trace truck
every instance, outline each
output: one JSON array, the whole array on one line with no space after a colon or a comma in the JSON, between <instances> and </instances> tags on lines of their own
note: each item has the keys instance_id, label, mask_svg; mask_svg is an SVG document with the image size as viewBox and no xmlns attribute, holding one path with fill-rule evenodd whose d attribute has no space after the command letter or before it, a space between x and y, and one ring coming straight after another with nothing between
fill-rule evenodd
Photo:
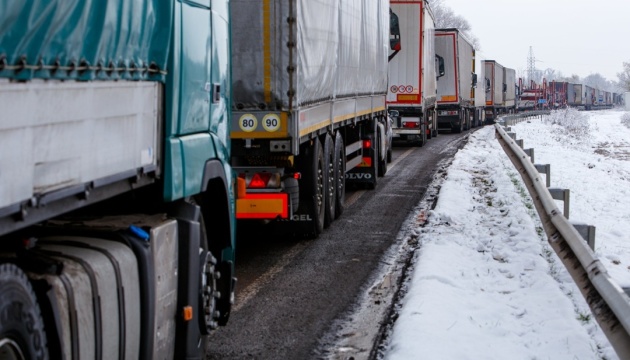
<instances>
[{"instance_id":1,"label":"truck","mask_svg":"<svg viewBox=\"0 0 630 360\"><path fill-rule=\"evenodd\" d=\"M498 115L502 113L504 108L503 101L504 101L503 94L506 89L504 86L505 82L504 77L504 66L503 66L494 60L484 60L485 76L486 84L490 91L486 91L485 117L486 123L492 123L497 120Z\"/></svg>"},{"instance_id":2,"label":"truck","mask_svg":"<svg viewBox=\"0 0 630 360\"><path fill-rule=\"evenodd\" d=\"M0 13L0 276L0 354L9 359L205 359L209 334L228 322L235 291L235 178L230 162L229 126L231 118L230 39L228 1L176 0L102 0L71 2L56 0L34 3L6 0Z\"/></svg>"},{"instance_id":3,"label":"truck","mask_svg":"<svg viewBox=\"0 0 630 360\"><path fill-rule=\"evenodd\" d=\"M574 83L569 83L567 87L568 87L567 92L567 102L568 106L573 107L577 107L581 105L582 103L582 84Z\"/></svg>"},{"instance_id":4,"label":"truck","mask_svg":"<svg viewBox=\"0 0 630 360\"><path fill-rule=\"evenodd\" d=\"M392 148L387 142L390 124L386 112L388 53L394 41L390 41L389 1L385 0L364 1L310 0L268 1L231 0L230 6L235 16L232 22L232 84L233 90L231 136L231 164L237 176L239 192L236 204L236 216L239 228L255 222L272 226L277 233L310 238L315 238L344 212L346 186L377 187L377 177L385 175Z\"/></svg>"},{"instance_id":5,"label":"truck","mask_svg":"<svg viewBox=\"0 0 630 360\"><path fill-rule=\"evenodd\" d=\"M477 76L475 66L475 50L473 46L459 30L454 28L435 29L435 53L444 60L444 75L437 80L437 102L439 109L437 113L438 130L447 130L458 133L471 128L476 125L476 105L475 100L477 81Z\"/></svg>"},{"instance_id":6,"label":"truck","mask_svg":"<svg viewBox=\"0 0 630 360\"><path fill-rule=\"evenodd\" d=\"M422 146L433 136L437 135L437 118L436 114L437 102L437 76L444 71L444 61L435 55L435 23L433 14L426 0L390 0L391 12L397 16L400 27L400 34L401 50L394 54L389 64L389 87L387 93L387 108L394 121L393 132L393 139Z\"/></svg>"},{"instance_id":7,"label":"truck","mask_svg":"<svg viewBox=\"0 0 630 360\"><path fill-rule=\"evenodd\" d=\"M503 105L502 112L511 114L516 112L516 103L518 87L516 80L516 71L510 68L504 67L503 69L504 73L503 77L504 81L503 88Z\"/></svg>"},{"instance_id":8,"label":"truck","mask_svg":"<svg viewBox=\"0 0 630 360\"><path fill-rule=\"evenodd\" d=\"M630 111L630 92L624 92L623 97L623 101L624 107L626 111Z\"/></svg>"}]
</instances>

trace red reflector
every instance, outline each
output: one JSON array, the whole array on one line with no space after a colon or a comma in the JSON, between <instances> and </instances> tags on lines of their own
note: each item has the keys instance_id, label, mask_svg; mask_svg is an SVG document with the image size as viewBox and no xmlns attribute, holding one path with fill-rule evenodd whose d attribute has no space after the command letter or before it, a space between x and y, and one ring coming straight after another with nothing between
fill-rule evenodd
<instances>
[{"instance_id":1,"label":"red reflector","mask_svg":"<svg viewBox=\"0 0 630 360\"><path fill-rule=\"evenodd\" d=\"M363 148L371 148L371 140L367 139L369 140L363 140Z\"/></svg>"},{"instance_id":2,"label":"red reflector","mask_svg":"<svg viewBox=\"0 0 630 360\"><path fill-rule=\"evenodd\" d=\"M301 173L297 172L293 174L293 178L295 179L299 179L297 180L301 179Z\"/></svg>"},{"instance_id":3,"label":"red reflector","mask_svg":"<svg viewBox=\"0 0 630 360\"><path fill-rule=\"evenodd\" d=\"M255 174L254 174L251 181L249 185L250 188L266 188L267 184L268 183L270 179L272 174L270 173L257 173Z\"/></svg>"},{"instance_id":4,"label":"red reflector","mask_svg":"<svg viewBox=\"0 0 630 360\"><path fill-rule=\"evenodd\" d=\"M417 128L419 124L418 122L403 122L403 127L406 128Z\"/></svg>"}]
</instances>

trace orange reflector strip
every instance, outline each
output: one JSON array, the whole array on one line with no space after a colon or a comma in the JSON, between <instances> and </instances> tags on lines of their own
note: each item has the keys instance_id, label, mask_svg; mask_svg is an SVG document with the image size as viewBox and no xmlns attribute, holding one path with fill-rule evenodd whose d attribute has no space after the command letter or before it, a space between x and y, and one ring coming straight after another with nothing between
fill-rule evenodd
<instances>
[{"instance_id":1,"label":"orange reflector strip","mask_svg":"<svg viewBox=\"0 0 630 360\"><path fill-rule=\"evenodd\" d=\"M183 309L183 317L184 321L189 321L193 319L193 310L191 306L185 306Z\"/></svg>"},{"instance_id":2,"label":"orange reflector strip","mask_svg":"<svg viewBox=\"0 0 630 360\"><path fill-rule=\"evenodd\" d=\"M420 100L419 95L415 94L417 95L397 95L397 102L417 102Z\"/></svg>"},{"instance_id":3,"label":"orange reflector strip","mask_svg":"<svg viewBox=\"0 0 630 360\"><path fill-rule=\"evenodd\" d=\"M272 194L247 194L246 197L237 199L236 204L236 219L274 219L278 217L288 219L288 194L284 193L274 193Z\"/></svg>"}]
</instances>

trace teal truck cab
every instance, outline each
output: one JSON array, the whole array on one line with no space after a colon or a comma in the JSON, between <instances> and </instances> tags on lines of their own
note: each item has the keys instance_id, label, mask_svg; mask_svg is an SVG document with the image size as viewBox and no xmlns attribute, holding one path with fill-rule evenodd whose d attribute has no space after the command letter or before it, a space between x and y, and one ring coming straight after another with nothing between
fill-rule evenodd
<instances>
[{"instance_id":1,"label":"teal truck cab","mask_svg":"<svg viewBox=\"0 0 630 360\"><path fill-rule=\"evenodd\" d=\"M207 350L207 336L216 328L227 323L234 297L235 180L230 163L230 32L228 0L115 0L26 2L18 0L1 1L0 24L0 353L11 359L203 359Z\"/></svg>"}]
</instances>

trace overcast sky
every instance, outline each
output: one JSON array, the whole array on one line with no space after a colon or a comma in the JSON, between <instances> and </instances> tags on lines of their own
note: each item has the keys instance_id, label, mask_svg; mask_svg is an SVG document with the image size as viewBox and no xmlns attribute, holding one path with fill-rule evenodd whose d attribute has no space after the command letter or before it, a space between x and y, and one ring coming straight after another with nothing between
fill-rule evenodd
<instances>
[{"instance_id":1,"label":"overcast sky","mask_svg":"<svg viewBox=\"0 0 630 360\"><path fill-rule=\"evenodd\" d=\"M483 56L487 59L494 60L507 67L515 69L518 75L527 71L527 61L530 45L537 61L535 66L541 70L552 68L566 76L577 74L582 78L592 73L599 73L608 80L618 81L617 73L621 72L623 62L630 62L630 0L531 0L525 1L503 0L444 0L444 4L469 21L474 35L479 39Z\"/></svg>"}]
</instances>

